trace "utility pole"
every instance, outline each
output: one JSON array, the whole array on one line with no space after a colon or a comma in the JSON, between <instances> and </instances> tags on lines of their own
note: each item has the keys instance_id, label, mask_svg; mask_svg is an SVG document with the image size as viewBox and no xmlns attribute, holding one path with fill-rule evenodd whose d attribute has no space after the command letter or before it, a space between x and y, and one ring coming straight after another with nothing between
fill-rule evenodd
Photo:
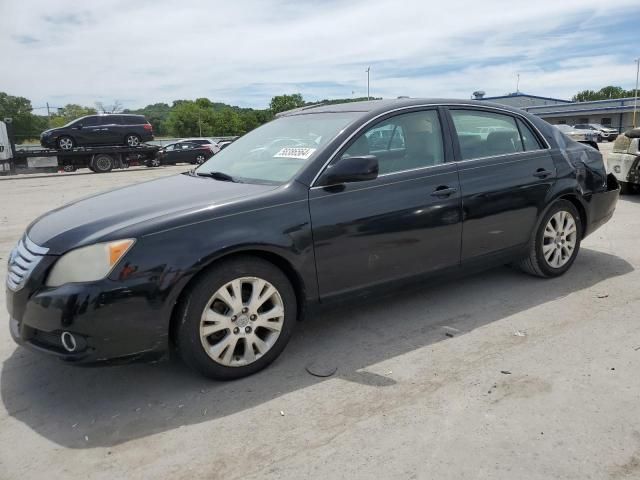
<instances>
[{"instance_id":1,"label":"utility pole","mask_svg":"<svg viewBox=\"0 0 640 480\"><path fill-rule=\"evenodd\" d=\"M367 100L370 100L370 66L366 69L367 77Z\"/></svg>"},{"instance_id":2,"label":"utility pole","mask_svg":"<svg viewBox=\"0 0 640 480\"><path fill-rule=\"evenodd\" d=\"M517 73L517 78L516 93L519 93L519 87L520 75L521 74Z\"/></svg>"},{"instance_id":3,"label":"utility pole","mask_svg":"<svg viewBox=\"0 0 640 480\"><path fill-rule=\"evenodd\" d=\"M48 119L48 125L50 128L51 124L51 117L49 104L50 103L46 102L47 113Z\"/></svg>"},{"instance_id":4,"label":"utility pole","mask_svg":"<svg viewBox=\"0 0 640 480\"><path fill-rule=\"evenodd\" d=\"M201 119L201 112L199 108L198 110L198 118L199 132L199 136L202 137Z\"/></svg>"},{"instance_id":5,"label":"utility pole","mask_svg":"<svg viewBox=\"0 0 640 480\"><path fill-rule=\"evenodd\" d=\"M639 58L634 61L637 65L636 78L635 90L634 95L634 99L633 122L633 128L637 128L636 117L637 110L638 92L638 84L640 73L640 58Z\"/></svg>"}]
</instances>

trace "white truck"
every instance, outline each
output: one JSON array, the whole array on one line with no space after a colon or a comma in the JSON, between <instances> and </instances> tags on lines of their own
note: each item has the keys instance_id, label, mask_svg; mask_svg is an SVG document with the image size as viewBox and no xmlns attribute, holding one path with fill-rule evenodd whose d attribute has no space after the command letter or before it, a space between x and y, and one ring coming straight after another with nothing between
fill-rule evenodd
<instances>
[{"instance_id":1,"label":"white truck","mask_svg":"<svg viewBox=\"0 0 640 480\"><path fill-rule=\"evenodd\" d=\"M623 134L618 136L613 146L613 151L608 155L607 164L608 171L614 175L620 184L622 194L626 194L631 193L635 190L640 190L640 128L636 128L628 131Z\"/></svg>"}]
</instances>

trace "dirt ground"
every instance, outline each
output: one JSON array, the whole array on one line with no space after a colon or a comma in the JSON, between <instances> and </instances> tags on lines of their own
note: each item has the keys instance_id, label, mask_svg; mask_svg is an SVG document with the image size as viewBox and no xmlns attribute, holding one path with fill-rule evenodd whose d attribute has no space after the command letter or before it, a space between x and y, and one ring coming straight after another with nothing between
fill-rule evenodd
<instances>
[{"instance_id":1,"label":"dirt ground","mask_svg":"<svg viewBox=\"0 0 640 480\"><path fill-rule=\"evenodd\" d=\"M286 351L271 367L252 377L229 383L208 381L192 373L178 361L99 368L77 368L18 348L9 336L4 289L0 295L0 479L137 479L368 478L391 479L640 479L640 251L640 195L621 197L613 220L585 240L575 265L565 276L551 280L536 279L504 267L454 281L396 292L384 298L348 303L319 313L300 324ZM32 219L53 207L95 192L183 171L185 166L94 174L73 174L0 180L0 277L5 278L7 254ZM310 362L339 369L330 378L317 378L304 369Z\"/></svg>"}]
</instances>

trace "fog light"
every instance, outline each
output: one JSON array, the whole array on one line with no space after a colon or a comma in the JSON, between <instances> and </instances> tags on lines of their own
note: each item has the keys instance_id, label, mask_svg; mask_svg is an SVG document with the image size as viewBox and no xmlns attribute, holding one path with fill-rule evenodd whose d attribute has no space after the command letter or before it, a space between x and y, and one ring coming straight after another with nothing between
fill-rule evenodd
<instances>
[{"instance_id":1,"label":"fog light","mask_svg":"<svg viewBox=\"0 0 640 480\"><path fill-rule=\"evenodd\" d=\"M68 352L72 352L76 351L77 347L77 343L75 337L69 332L66 331L61 334L61 342L63 346Z\"/></svg>"}]
</instances>

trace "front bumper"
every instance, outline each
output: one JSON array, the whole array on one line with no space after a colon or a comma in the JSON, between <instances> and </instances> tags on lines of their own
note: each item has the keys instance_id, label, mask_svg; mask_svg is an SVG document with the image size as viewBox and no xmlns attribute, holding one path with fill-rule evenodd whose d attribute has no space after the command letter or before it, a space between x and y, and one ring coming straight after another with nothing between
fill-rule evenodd
<instances>
[{"instance_id":1,"label":"front bumper","mask_svg":"<svg viewBox=\"0 0 640 480\"><path fill-rule=\"evenodd\" d=\"M40 143L43 148L55 148L56 146L55 138L52 136L48 136L46 137L41 137L40 139Z\"/></svg>"},{"instance_id":2,"label":"front bumper","mask_svg":"<svg viewBox=\"0 0 640 480\"><path fill-rule=\"evenodd\" d=\"M168 344L168 316L163 302L155 298L154 287L148 283L148 279L139 278L126 282L105 279L97 282L68 284L54 288L44 286L45 275L58 257L45 255L31 274L24 287L17 291L6 288L7 307L9 312L11 335L18 344L42 353L46 353L68 362L88 364L138 359L142 357L157 357L166 351ZM71 352L65 349L61 336L63 332L72 333L77 348Z\"/></svg>"}]
</instances>

